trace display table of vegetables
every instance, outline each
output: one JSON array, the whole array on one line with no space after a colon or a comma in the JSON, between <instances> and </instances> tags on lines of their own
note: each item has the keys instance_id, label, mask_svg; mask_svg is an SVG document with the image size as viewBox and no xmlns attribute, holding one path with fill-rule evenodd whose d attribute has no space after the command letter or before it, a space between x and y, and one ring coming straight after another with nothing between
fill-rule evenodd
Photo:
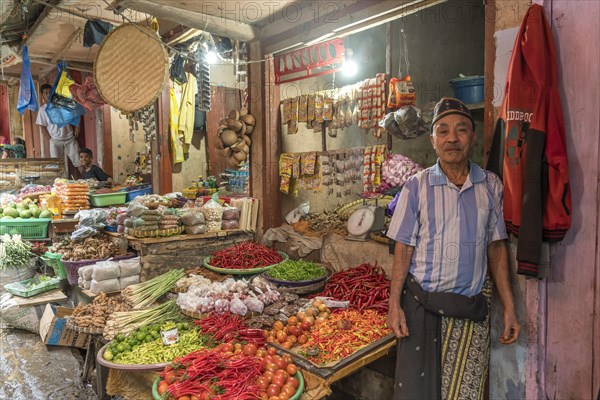
<instances>
[{"instance_id":1,"label":"display table of vegetables","mask_svg":"<svg viewBox=\"0 0 600 400\"><path fill-rule=\"evenodd\" d=\"M204 348L211 348L215 346L215 342L208 336L199 334L199 329L189 322L183 321L176 322L170 321L163 321L143 326L127 334L119 334L99 351L97 358L99 363L113 369L134 370L142 371L159 370L176 358L184 356L194 351ZM176 327L178 332L178 340L175 344L164 345L161 335L161 330L168 330Z\"/></svg>"},{"instance_id":2,"label":"display table of vegetables","mask_svg":"<svg viewBox=\"0 0 600 400\"><path fill-rule=\"evenodd\" d=\"M332 367L370 345L376 344L379 340L383 344L394 339L392 332L386 325L386 315L373 310L360 311L351 309L337 310L331 311L322 300L317 299L304 311L300 311L294 316L288 318L287 323L276 321L270 330L264 330L268 342L302 357L318 367Z\"/></svg>"}]
</instances>

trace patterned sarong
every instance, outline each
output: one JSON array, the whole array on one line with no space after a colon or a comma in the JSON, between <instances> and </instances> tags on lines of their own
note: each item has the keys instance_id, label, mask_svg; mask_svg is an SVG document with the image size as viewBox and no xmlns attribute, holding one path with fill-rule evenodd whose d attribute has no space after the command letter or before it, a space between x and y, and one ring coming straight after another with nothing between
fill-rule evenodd
<instances>
[{"instance_id":1,"label":"patterned sarong","mask_svg":"<svg viewBox=\"0 0 600 400\"><path fill-rule=\"evenodd\" d=\"M489 365L489 307L491 295L491 282L487 278L481 294L473 298L447 293L426 293L409 275L402 296L402 307L405 313L410 336L399 340L395 380L394 398L398 400L419 399L432 399L473 400L482 399Z\"/></svg>"}]
</instances>

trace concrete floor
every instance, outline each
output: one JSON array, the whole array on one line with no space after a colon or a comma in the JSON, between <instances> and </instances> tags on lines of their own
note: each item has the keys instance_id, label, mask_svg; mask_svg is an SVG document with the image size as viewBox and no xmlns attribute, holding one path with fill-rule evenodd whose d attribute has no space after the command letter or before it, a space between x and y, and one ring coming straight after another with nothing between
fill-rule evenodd
<instances>
[{"instance_id":1,"label":"concrete floor","mask_svg":"<svg viewBox=\"0 0 600 400\"><path fill-rule=\"evenodd\" d=\"M79 350L66 347L47 346L42 343L39 335L16 329L0 329L0 399L25 400L35 399L56 400L78 399L85 400L94 400L98 398L91 385L82 382L81 375L83 360L80 354Z\"/></svg>"}]
</instances>

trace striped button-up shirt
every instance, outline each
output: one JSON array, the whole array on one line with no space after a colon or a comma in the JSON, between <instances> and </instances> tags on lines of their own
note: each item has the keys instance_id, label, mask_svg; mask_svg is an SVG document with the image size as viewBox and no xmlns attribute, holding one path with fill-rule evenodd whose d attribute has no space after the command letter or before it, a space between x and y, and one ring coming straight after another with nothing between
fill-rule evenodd
<instances>
[{"instance_id":1,"label":"striped button-up shirt","mask_svg":"<svg viewBox=\"0 0 600 400\"><path fill-rule=\"evenodd\" d=\"M399 196L387 235L392 239L415 248L409 271L427 292L451 292L469 296L477 295L481 290L487 271L487 248L490 243L507 238L502 210L503 188L500 178L491 172L482 169L474 163L469 163L469 174L461 189L450 182L440 167L439 160L435 165L415 175L407 181Z\"/></svg>"}]
</instances>

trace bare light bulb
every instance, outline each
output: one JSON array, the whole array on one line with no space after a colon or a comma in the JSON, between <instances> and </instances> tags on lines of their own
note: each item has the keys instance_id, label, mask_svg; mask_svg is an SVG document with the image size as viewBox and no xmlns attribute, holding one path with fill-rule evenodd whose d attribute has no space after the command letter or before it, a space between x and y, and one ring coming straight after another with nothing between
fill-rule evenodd
<instances>
[{"instance_id":1,"label":"bare light bulb","mask_svg":"<svg viewBox=\"0 0 600 400\"><path fill-rule=\"evenodd\" d=\"M218 58L217 53L211 50L212 51L207 52L205 58L207 63L210 64L215 64L218 60Z\"/></svg>"},{"instance_id":2,"label":"bare light bulb","mask_svg":"<svg viewBox=\"0 0 600 400\"><path fill-rule=\"evenodd\" d=\"M355 76L358 71L358 65L352 59L348 59L343 63L342 67L342 71L345 76L350 77Z\"/></svg>"}]
</instances>

